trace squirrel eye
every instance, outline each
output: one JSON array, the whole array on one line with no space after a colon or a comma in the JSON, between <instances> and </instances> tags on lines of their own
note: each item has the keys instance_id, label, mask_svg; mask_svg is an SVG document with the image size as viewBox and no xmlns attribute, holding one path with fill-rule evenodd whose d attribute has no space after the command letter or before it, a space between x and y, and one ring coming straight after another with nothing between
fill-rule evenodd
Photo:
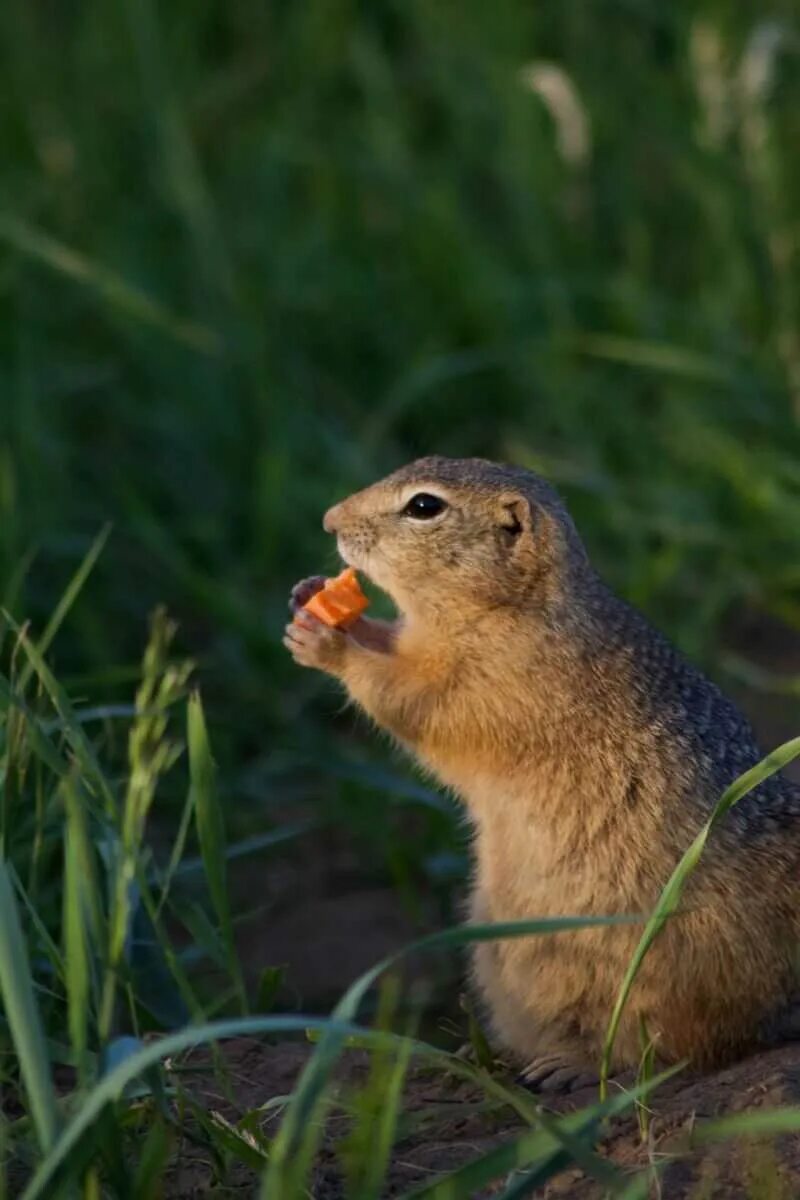
<instances>
[{"instance_id":1,"label":"squirrel eye","mask_svg":"<svg viewBox=\"0 0 800 1200\"><path fill-rule=\"evenodd\" d=\"M403 515L422 520L430 519L440 514L447 506L446 502L439 497L428 493L418 493L411 497L402 511Z\"/></svg>"}]
</instances>

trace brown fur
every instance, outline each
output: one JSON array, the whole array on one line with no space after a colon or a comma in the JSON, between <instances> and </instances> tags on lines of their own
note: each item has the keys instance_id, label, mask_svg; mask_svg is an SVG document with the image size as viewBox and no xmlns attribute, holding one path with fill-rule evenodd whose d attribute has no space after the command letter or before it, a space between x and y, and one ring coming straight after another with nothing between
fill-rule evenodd
<instances>
[{"instance_id":1,"label":"brown fur","mask_svg":"<svg viewBox=\"0 0 800 1200\"><path fill-rule=\"evenodd\" d=\"M480 460L430 458L414 463L335 506L324 518L345 560L363 571L393 598L401 615L393 626L362 620L346 634L328 630L309 618L288 628L287 641L298 662L335 674L357 704L463 799L474 827L476 864L471 910L475 920L501 921L552 915L646 913L725 786L761 756L749 728L732 704L634 611L607 589L592 568L569 516L551 487L529 472ZM724 1062L757 1040L762 1024L782 1009L792 984L800 889L800 801L793 787L777 776L742 801L713 836L676 917L669 922L648 955L629 1002L616 1046L616 1068L637 1062L642 1016L663 1060L689 1058L700 1067ZM523 1061L549 1051L577 1064L596 1063L616 992L642 929L621 926L480 944L474 954L474 973L499 1039ZM423 522L403 515L404 504L416 492L434 493L449 503L441 518Z\"/></svg>"}]
</instances>

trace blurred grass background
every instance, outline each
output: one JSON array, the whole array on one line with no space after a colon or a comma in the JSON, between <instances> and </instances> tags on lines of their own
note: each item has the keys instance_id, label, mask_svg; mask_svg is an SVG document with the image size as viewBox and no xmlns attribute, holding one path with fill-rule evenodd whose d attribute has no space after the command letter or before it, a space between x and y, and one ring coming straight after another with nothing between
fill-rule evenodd
<instances>
[{"instance_id":1,"label":"blurred grass background","mask_svg":"<svg viewBox=\"0 0 800 1200\"><path fill-rule=\"evenodd\" d=\"M380 767L386 752L335 720L340 701L324 681L293 668L280 644L287 589L300 576L335 566L319 517L331 501L422 452L506 457L541 469L560 485L604 574L722 678L726 629L749 613L800 628L800 434L799 243L800 35L796 3L634 0L454 2L323 0L313 4L196 0L53 3L8 0L2 21L0 236L0 594L11 612L41 628L71 574L106 521L114 527L98 566L54 647L54 664L78 698L128 696L151 609L162 600L181 623L181 649L197 658L229 821L244 834L276 822L295 801L370 846L413 906L419 856L441 880L454 870L452 824L429 794ZM428 813L401 844L381 799L393 788Z\"/></svg>"}]
</instances>

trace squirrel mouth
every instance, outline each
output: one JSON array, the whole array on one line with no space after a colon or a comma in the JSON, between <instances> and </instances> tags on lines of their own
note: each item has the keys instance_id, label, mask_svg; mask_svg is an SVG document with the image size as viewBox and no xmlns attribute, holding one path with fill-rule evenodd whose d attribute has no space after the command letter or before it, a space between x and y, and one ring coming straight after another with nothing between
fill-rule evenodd
<instances>
[{"instance_id":1,"label":"squirrel mouth","mask_svg":"<svg viewBox=\"0 0 800 1200\"><path fill-rule=\"evenodd\" d=\"M369 578L371 578L369 570L366 561L366 555L360 556L351 552L343 538L340 535L337 539L337 549L339 556L345 565L361 572Z\"/></svg>"},{"instance_id":2,"label":"squirrel mouth","mask_svg":"<svg viewBox=\"0 0 800 1200\"><path fill-rule=\"evenodd\" d=\"M348 546L344 538L340 534L337 538L337 549L339 556L345 565L353 568L362 574L373 584L385 591L385 586L375 576L370 567L369 553L363 550L359 553L354 553L352 548Z\"/></svg>"}]
</instances>

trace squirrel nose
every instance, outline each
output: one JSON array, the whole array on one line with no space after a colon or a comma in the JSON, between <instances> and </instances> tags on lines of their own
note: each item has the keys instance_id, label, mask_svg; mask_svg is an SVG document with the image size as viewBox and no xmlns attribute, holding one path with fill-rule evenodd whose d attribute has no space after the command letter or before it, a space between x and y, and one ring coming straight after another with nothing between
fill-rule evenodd
<instances>
[{"instance_id":1,"label":"squirrel nose","mask_svg":"<svg viewBox=\"0 0 800 1200\"><path fill-rule=\"evenodd\" d=\"M339 516L341 505L337 504L328 509L323 518L323 529L330 534L336 532L337 526L337 517Z\"/></svg>"}]
</instances>

